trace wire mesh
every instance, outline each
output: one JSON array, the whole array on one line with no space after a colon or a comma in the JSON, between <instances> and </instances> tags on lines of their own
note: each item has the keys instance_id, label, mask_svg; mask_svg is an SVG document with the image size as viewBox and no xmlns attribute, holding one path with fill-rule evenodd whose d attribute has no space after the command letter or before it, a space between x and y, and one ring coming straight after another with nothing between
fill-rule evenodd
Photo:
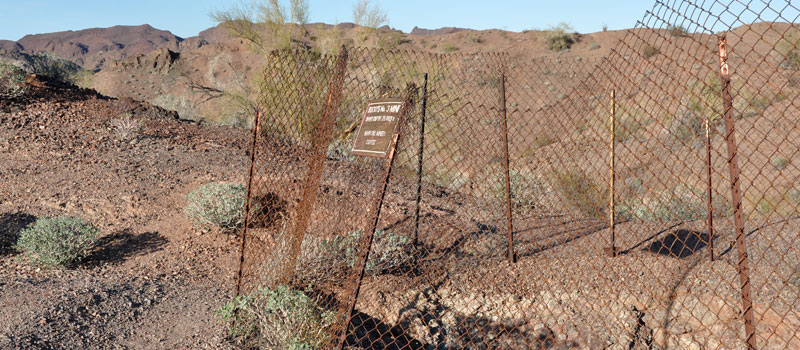
<instances>
[{"instance_id":1,"label":"wire mesh","mask_svg":"<svg viewBox=\"0 0 800 350\"><path fill-rule=\"evenodd\" d=\"M502 53L450 54L354 49L327 56L305 51L280 51L270 56L262 89L264 112L255 134L247 221L244 230L239 295L283 285L304 292L329 316L316 337L322 347L354 349L679 349L800 349L800 188L798 104L800 53L799 9L789 2L691 1L658 1L634 30L627 31L609 55L600 60L561 57L521 60ZM393 159L352 156L350 149L368 100L397 97L407 102Z\"/></svg>"}]
</instances>

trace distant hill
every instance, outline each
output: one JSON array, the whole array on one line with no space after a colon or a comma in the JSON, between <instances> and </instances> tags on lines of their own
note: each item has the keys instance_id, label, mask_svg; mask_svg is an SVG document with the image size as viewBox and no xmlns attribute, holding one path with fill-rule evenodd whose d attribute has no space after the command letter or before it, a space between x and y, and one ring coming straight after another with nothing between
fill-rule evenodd
<instances>
[{"instance_id":1,"label":"distant hill","mask_svg":"<svg viewBox=\"0 0 800 350\"><path fill-rule=\"evenodd\" d=\"M74 62L90 70L98 70L108 63L128 57L144 54L160 48L166 48L176 50L183 39L167 31L156 29L147 24L138 26L116 26L108 28L95 28L76 31L67 31L43 34L27 35L16 43L29 53L44 52L55 54ZM0 42L0 48L11 46L10 42Z\"/></svg>"}]
</instances>

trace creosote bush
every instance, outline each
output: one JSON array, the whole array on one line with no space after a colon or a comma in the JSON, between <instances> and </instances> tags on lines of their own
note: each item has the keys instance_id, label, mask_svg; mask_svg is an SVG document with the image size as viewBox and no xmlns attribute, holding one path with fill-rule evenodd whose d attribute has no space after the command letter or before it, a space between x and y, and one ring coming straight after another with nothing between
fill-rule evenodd
<instances>
[{"instance_id":1,"label":"creosote bush","mask_svg":"<svg viewBox=\"0 0 800 350\"><path fill-rule=\"evenodd\" d=\"M39 218L35 223L21 231L15 248L23 253L31 263L51 267L69 267L87 256L91 247L95 244L97 237L97 229L92 225L78 218L61 216L56 218L46 217Z\"/></svg>"},{"instance_id":2,"label":"creosote bush","mask_svg":"<svg viewBox=\"0 0 800 350\"><path fill-rule=\"evenodd\" d=\"M649 59L659 54L660 50L654 46L649 44L646 44L642 46L642 54L645 59Z\"/></svg>"},{"instance_id":3,"label":"creosote bush","mask_svg":"<svg viewBox=\"0 0 800 350\"><path fill-rule=\"evenodd\" d=\"M569 207L586 216L596 218L601 218L605 216L607 204L607 189L602 189L589 178L583 171L577 169L573 169L555 174L555 188L561 195L562 199Z\"/></svg>"},{"instance_id":4,"label":"creosote bush","mask_svg":"<svg viewBox=\"0 0 800 350\"><path fill-rule=\"evenodd\" d=\"M24 94L27 89L25 72L21 69L13 65L4 63L0 63L0 98L15 98Z\"/></svg>"},{"instance_id":5,"label":"creosote bush","mask_svg":"<svg viewBox=\"0 0 800 350\"><path fill-rule=\"evenodd\" d=\"M683 26L671 25L667 28L667 30L672 37L684 37L688 36L688 32Z\"/></svg>"},{"instance_id":6,"label":"creosote bush","mask_svg":"<svg viewBox=\"0 0 800 350\"><path fill-rule=\"evenodd\" d=\"M544 38L547 48L556 52L570 49L572 45L576 43L580 38L580 34L576 32L575 33L569 25L562 23L557 26L552 27L544 33Z\"/></svg>"},{"instance_id":7,"label":"creosote bush","mask_svg":"<svg viewBox=\"0 0 800 350\"><path fill-rule=\"evenodd\" d=\"M222 306L217 312L217 316L228 324L228 336L235 342L248 348L253 348L277 350L305 350L320 349L328 345L332 339L328 328L333 324L335 313L322 307L305 292L285 286L278 286L274 288L264 288L247 295L239 296Z\"/></svg>"},{"instance_id":8,"label":"creosote bush","mask_svg":"<svg viewBox=\"0 0 800 350\"><path fill-rule=\"evenodd\" d=\"M187 205L184 209L185 214L200 228L207 229L213 227L225 231L230 231L240 226L243 221L247 190L244 185L238 184L209 183L202 186L187 195Z\"/></svg>"}]
</instances>

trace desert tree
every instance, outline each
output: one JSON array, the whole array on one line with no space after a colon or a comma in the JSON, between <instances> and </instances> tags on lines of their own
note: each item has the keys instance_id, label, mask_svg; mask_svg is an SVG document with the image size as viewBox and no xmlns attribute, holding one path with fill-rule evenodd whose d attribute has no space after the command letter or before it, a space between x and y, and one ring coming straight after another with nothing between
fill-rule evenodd
<instances>
[{"instance_id":1,"label":"desert tree","mask_svg":"<svg viewBox=\"0 0 800 350\"><path fill-rule=\"evenodd\" d=\"M388 22L388 14L378 4L374 4L369 0L360 0L353 6L353 22L357 25L356 32L357 41L364 42L372 31Z\"/></svg>"}]
</instances>

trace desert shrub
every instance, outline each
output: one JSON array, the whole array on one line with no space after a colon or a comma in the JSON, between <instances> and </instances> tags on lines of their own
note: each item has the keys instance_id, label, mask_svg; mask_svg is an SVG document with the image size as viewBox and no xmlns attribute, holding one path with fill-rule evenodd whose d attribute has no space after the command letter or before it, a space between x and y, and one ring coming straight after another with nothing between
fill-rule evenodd
<instances>
[{"instance_id":1,"label":"desert shrub","mask_svg":"<svg viewBox=\"0 0 800 350\"><path fill-rule=\"evenodd\" d=\"M685 37L688 35L688 31L682 26L670 25L667 29L668 33L673 37Z\"/></svg>"},{"instance_id":2,"label":"desert shrub","mask_svg":"<svg viewBox=\"0 0 800 350\"><path fill-rule=\"evenodd\" d=\"M572 209L582 214L590 217L599 218L605 215L608 200L607 191L598 187L583 171L576 169L572 169L555 174L555 188L561 195L561 199Z\"/></svg>"},{"instance_id":3,"label":"desert shrub","mask_svg":"<svg viewBox=\"0 0 800 350\"><path fill-rule=\"evenodd\" d=\"M641 51L642 55L645 59L649 59L659 54L660 53L659 49L654 46L649 44L646 44L642 46Z\"/></svg>"},{"instance_id":4,"label":"desert shrub","mask_svg":"<svg viewBox=\"0 0 800 350\"><path fill-rule=\"evenodd\" d=\"M89 251L96 241L97 237L97 229L92 225L78 218L61 216L56 218L46 217L39 218L35 223L21 231L15 249L20 251L32 262L36 264L53 267L69 267L88 255Z\"/></svg>"},{"instance_id":5,"label":"desert shrub","mask_svg":"<svg viewBox=\"0 0 800 350\"><path fill-rule=\"evenodd\" d=\"M207 229L211 227L215 227L224 231L230 231L240 226L243 221L247 190L244 185L236 184L208 183L200 187L187 195L187 205L184 209L186 216L194 222L200 228Z\"/></svg>"},{"instance_id":6,"label":"desert shrub","mask_svg":"<svg viewBox=\"0 0 800 350\"><path fill-rule=\"evenodd\" d=\"M376 230L365 270L367 274L375 275L390 271L407 264L413 259L411 240L407 237L388 231ZM331 238L319 240L312 237L309 243L304 246L306 256L312 256L325 263L313 265L321 265L329 269L353 268L358 259L358 251L361 237L363 230L355 230L343 236L335 236Z\"/></svg>"},{"instance_id":7,"label":"desert shrub","mask_svg":"<svg viewBox=\"0 0 800 350\"><path fill-rule=\"evenodd\" d=\"M141 120L134 120L130 114L126 113L125 115L111 120L110 123L115 133L119 139L126 140L136 135L140 129L143 123Z\"/></svg>"},{"instance_id":8,"label":"desert shrub","mask_svg":"<svg viewBox=\"0 0 800 350\"><path fill-rule=\"evenodd\" d=\"M544 32L544 38L547 48L556 52L570 49L572 45L576 43L580 38L580 34L576 32L568 25L564 23L562 23L557 26L553 27Z\"/></svg>"},{"instance_id":9,"label":"desert shrub","mask_svg":"<svg viewBox=\"0 0 800 350\"><path fill-rule=\"evenodd\" d=\"M796 31L788 34L778 42L778 51L781 55L783 59L781 66L787 69L797 69L800 65L800 32Z\"/></svg>"},{"instance_id":10,"label":"desert shrub","mask_svg":"<svg viewBox=\"0 0 800 350\"><path fill-rule=\"evenodd\" d=\"M459 48L454 45L450 43L443 43L441 47L442 52L448 53L453 52L459 50Z\"/></svg>"},{"instance_id":11,"label":"desert shrub","mask_svg":"<svg viewBox=\"0 0 800 350\"><path fill-rule=\"evenodd\" d=\"M0 63L0 98L15 98L24 94L27 89L26 79L26 75L23 70L13 65L4 63Z\"/></svg>"},{"instance_id":12,"label":"desert shrub","mask_svg":"<svg viewBox=\"0 0 800 350\"><path fill-rule=\"evenodd\" d=\"M329 344L333 336L328 328L334 323L335 313L322 307L306 293L286 286L278 286L274 288L264 288L247 295L238 296L221 307L217 312L218 317L228 324L228 336L237 343L256 348L280 350L305 350L320 349Z\"/></svg>"},{"instance_id":13,"label":"desert shrub","mask_svg":"<svg viewBox=\"0 0 800 350\"><path fill-rule=\"evenodd\" d=\"M640 136L640 134L646 123L644 112L637 107L629 107L621 103L617 105L616 116L616 125L614 131L616 142L623 143L636 138Z\"/></svg>"},{"instance_id":14,"label":"desert shrub","mask_svg":"<svg viewBox=\"0 0 800 350\"><path fill-rule=\"evenodd\" d=\"M520 208L537 208L541 209L548 202L548 198L552 192L548 186L537 177L530 175L526 175L515 169L509 171L511 200L513 206ZM506 201L506 183L504 174L497 178L493 190L495 197L503 201Z\"/></svg>"},{"instance_id":15,"label":"desert shrub","mask_svg":"<svg viewBox=\"0 0 800 350\"><path fill-rule=\"evenodd\" d=\"M698 190L681 186L669 190L660 192L655 195L629 199L616 206L617 217L623 220L662 221L672 221L676 220L691 221L708 218L708 211L705 194ZM724 198L713 196L712 201L715 218L730 214L731 206Z\"/></svg>"},{"instance_id":16,"label":"desert shrub","mask_svg":"<svg viewBox=\"0 0 800 350\"><path fill-rule=\"evenodd\" d=\"M66 59L51 53L43 52L31 55L30 64L31 62L32 73L62 82L75 83L77 77L83 70L79 65Z\"/></svg>"},{"instance_id":17,"label":"desert shrub","mask_svg":"<svg viewBox=\"0 0 800 350\"><path fill-rule=\"evenodd\" d=\"M774 157L771 161L771 163L776 169L781 170L785 168L788 164L788 160L785 158L781 156L776 156L778 157Z\"/></svg>"},{"instance_id":18,"label":"desert shrub","mask_svg":"<svg viewBox=\"0 0 800 350\"><path fill-rule=\"evenodd\" d=\"M600 44L596 42L594 42L589 46L589 50L596 50L601 48Z\"/></svg>"},{"instance_id":19,"label":"desert shrub","mask_svg":"<svg viewBox=\"0 0 800 350\"><path fill-rule=\"evenodd\" d=\"M482 37L478 34L474 33L470 34L469 33L468 37L472 42L477 43L483 43L484 41Z\"/></svg>"}]
</instances>

